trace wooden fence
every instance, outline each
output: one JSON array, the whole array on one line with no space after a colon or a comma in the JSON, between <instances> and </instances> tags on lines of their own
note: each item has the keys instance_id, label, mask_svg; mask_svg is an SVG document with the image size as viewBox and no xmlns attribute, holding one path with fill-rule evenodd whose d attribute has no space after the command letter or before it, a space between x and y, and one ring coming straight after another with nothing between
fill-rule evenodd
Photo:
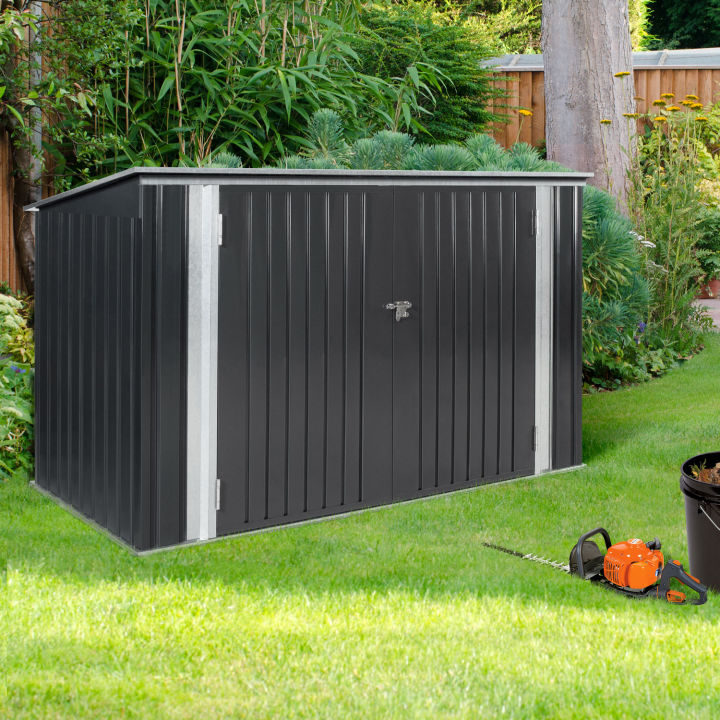
<instances>
[{"instance_id":1,"label":"wooden fence","mask_svg":"<svg viewBox=\"0 0 720 720\"><path fill-rule=\"evenodd\" d=\"M509 113L510 124L495 124L494 133L499 142L507 147L518 141L537 145L545 139L544 73L541 67L516 69L508 68L497 72L497 83L508 91L510 98L506 101L510 108L497 111ZM720 102L720 68L674 68L665 66L654 68L635 68L634 73L636 95L644 99L638 102L638 111L644 113L661 93L673 92L679 102L687 94L697 95L703 105ZM24 288L17 263L13 237L11 155L9 136L0 132L0 282L6 281L15 292ZM514 108L526 108L533 111L532 117L523 117ZM43 187L43 197L48 196L49 188Z\"/></svg>"},{"instance_id":2,"label":"wooden fence","mask_svg":"<svg viewBox=\"0 0 720 720\"><path fill-rule=\"evenodd\" d=\"M12 168L11 146L9 135L3 131L0 131L0 282L7 282L12 290L16 292L25 290L15 251L13 225L13 188L11 172Z\"/></svg>"},{"instance_id":3,"label":"wooden fence","mask_svg":"<svg viewBox=\"0 0 720 720\"><path fill-rule=\"evenodd\" d=\"M520 69L507 68L496 72L496 84L507 91L510 97L504 101L511 109L497 109L498 113L508 112L510 124L494 123L494 134L499 143L507 147L518 141L538 145L545 139L544 73L540 67L524 67ZM635 94L644 100L638 101L638 112L646 113L654 100L660 98L661 93L675 93L677 103L688 94L697 95L703 105L720 102L720 68L670 68L666 66L654 68L634 68ZM532 117L523 117L514 108L524 108L532 111Z\"/></svg>"}]
</instances>

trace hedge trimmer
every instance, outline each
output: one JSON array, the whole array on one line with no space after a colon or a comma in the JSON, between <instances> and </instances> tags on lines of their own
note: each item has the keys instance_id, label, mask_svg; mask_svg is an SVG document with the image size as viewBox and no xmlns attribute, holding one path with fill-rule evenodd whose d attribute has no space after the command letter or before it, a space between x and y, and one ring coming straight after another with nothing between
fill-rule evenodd
<instances>
[{"instance_id":1,"label":"hedge trimmer","mask_svg":"<svg viewBox=\"0 0 720 720\"><path fill-rule=\"evenodd\" d=\"M552 567L568 574L575 575L632 598L637 599L655 598L662 599L674 604L688 604L701 605L707 601L707 587L701 584L697 579L685 572L680 562L664 558L658 538L646 543L637 538L612 545L608 532L603 528L597 528L582 535L570 553L569 562L565 564L530 553L525 554L489 543L482 543L487 547L527 560ZM699 594L696 600L687 600L685 593L670 588L670 582L673 578ZM589 539L598 534L602 535L606 546L606 554L602 553L596 542Z\"/></svg>"}]
</instances>

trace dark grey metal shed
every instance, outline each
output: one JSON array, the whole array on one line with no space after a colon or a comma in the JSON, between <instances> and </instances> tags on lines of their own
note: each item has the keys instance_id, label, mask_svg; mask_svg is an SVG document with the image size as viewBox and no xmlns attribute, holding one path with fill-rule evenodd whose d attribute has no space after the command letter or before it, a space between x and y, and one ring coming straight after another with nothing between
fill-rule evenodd
<instances>
[{"instance_id":1,"label":"dark grey metal shed","mask_svg":"<svg viewBox=\"0 0 720 720\"><path fill-rule=\"evenodd\" d=\"M287 523L581 465L581 227L583 174L135 168L37 203L36 352L36 484L140 551Z\"/></svg>"}]
</instances>

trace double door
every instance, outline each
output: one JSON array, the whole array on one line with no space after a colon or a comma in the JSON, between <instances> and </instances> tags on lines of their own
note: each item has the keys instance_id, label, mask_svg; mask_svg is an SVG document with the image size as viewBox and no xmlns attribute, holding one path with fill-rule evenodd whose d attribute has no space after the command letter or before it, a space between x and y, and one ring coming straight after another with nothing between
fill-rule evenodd
<instances>
[{"instance_id":1,"label":"double door","mask_svg":"<svg viewBox=\"0 0 720 720\"><path fill-rule=\"evenodd\" d=\"M535 241L531 224L536 195L533 187L245 187L221 186L219 207L224 219L224 237L219 252L218 440L217 470L221 483L221 504L217 516L217 535L225 534L370 506L532 473L535 390Z\"/></svg>"}]
</instances>

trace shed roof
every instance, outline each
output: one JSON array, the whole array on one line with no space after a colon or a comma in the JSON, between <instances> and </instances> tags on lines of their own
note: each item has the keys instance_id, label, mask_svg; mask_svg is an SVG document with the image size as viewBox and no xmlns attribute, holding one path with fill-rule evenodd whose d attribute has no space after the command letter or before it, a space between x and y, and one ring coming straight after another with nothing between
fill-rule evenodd
<instances>
[{"instance_id":1,"label":"shed roof","mask_svg":"<svg viewBox=\"0 0 720 720\"><path fill-rule=\"evenodd\" d=\"M214 184L261 185L337 185L414 185L445 186L469 184L478 185L484 183L502 185L584 185L587 179L593 177L593 173L571 172L432 171L360 170L331 169L323 170L268 168L246 168L134 167L97 180L25 206L26 211L38 209L103 187L134 178L142 185L178 184L183 185L197 184L210 185Z\"/></svg>"},{"instance_id":2,"label":"shed roof","mask_svg":"<svg viewBox=\"0 0 720 720\"><path fill-rule=\"evenodd\" d=\"M697 49L646 51L633 53L633 69L649 69L660 67L668 69L681 68L705 68L720 69L720 48L705 48ZM520 55L506 55L489 59L480 63L485 67L494 67L499 70L515 69L519 71L544 71L543 54L522 54Z\"/></svg>"}]
</instances>

